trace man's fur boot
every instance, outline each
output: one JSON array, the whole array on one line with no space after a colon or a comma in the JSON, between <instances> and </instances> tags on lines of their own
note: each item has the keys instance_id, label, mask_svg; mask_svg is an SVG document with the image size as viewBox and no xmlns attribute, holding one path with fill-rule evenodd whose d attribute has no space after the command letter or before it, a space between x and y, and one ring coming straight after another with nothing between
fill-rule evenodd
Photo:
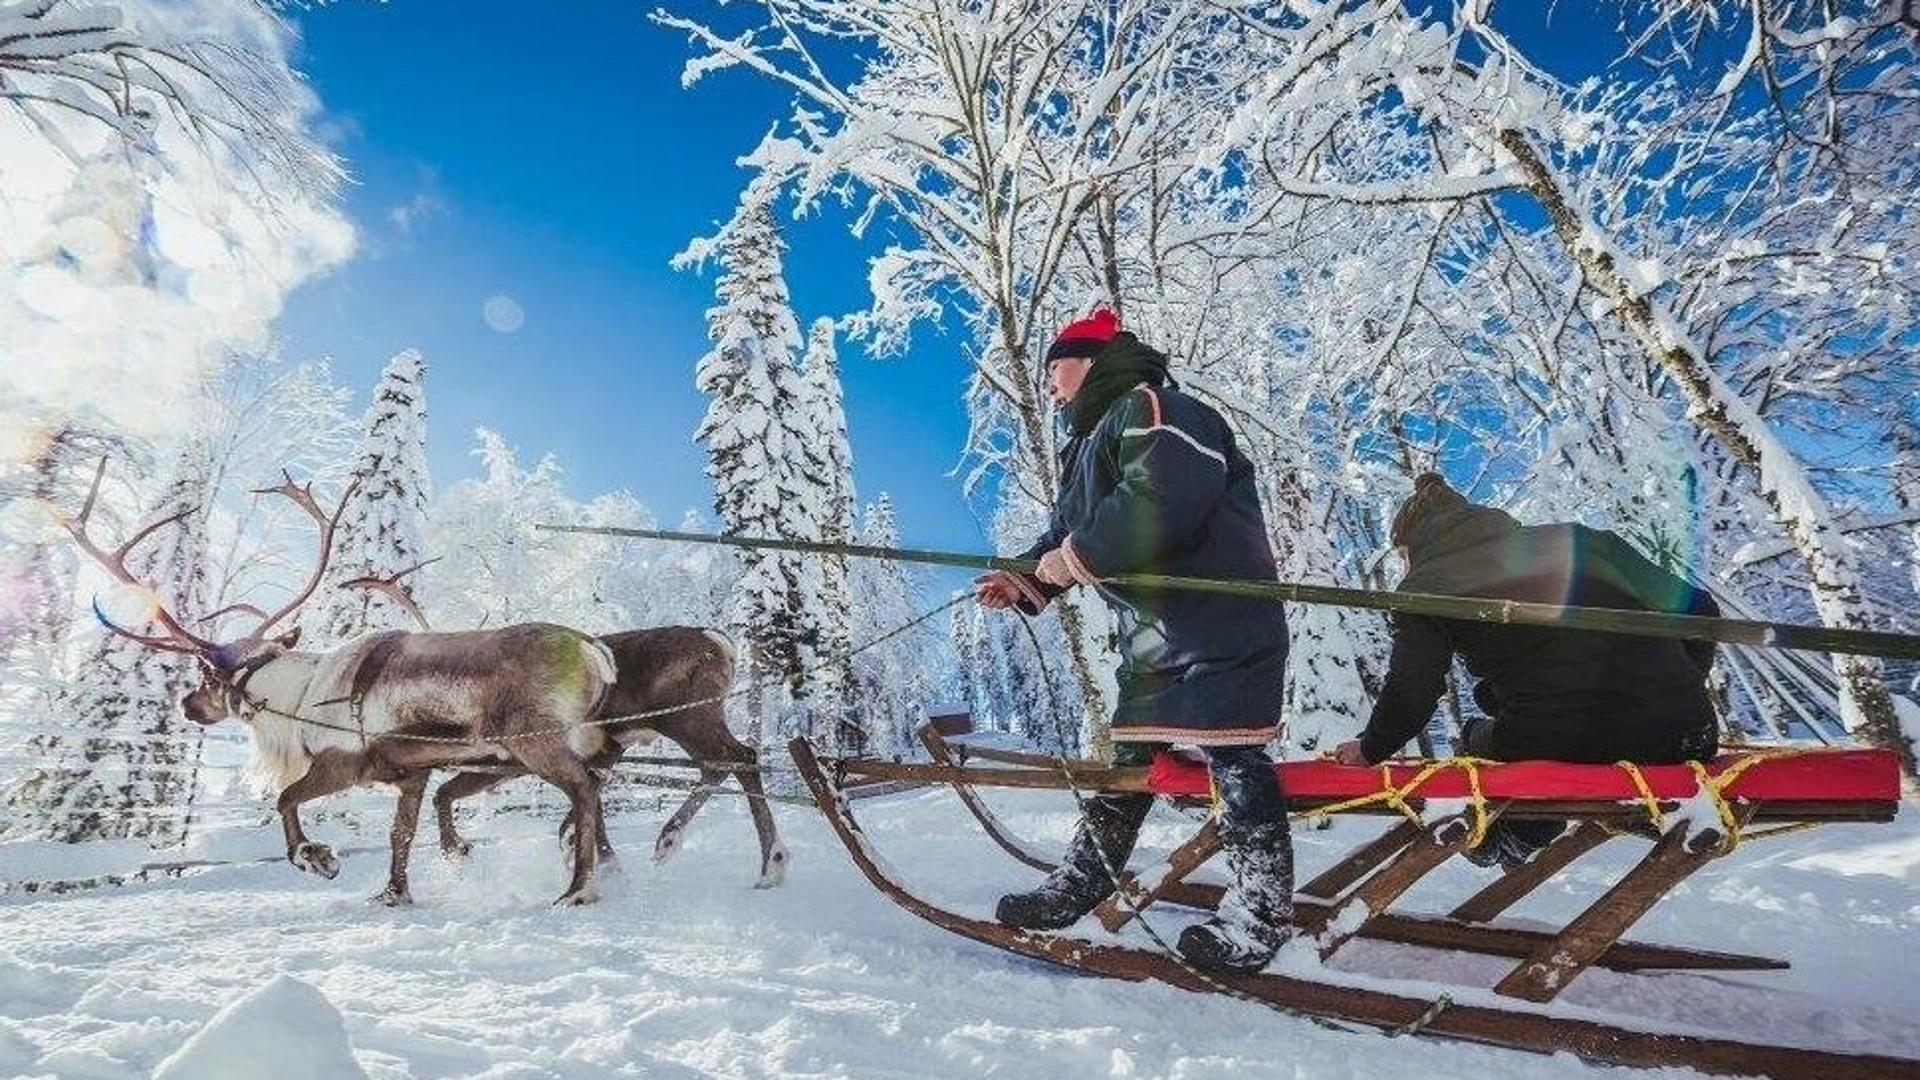
<instances>
[{"instance_id":1,"label":"man's fur boot","mask_svg":"<svg viewBox=\"0 0 1920 1080\"><path fill-rule=\"evenodd\" d=\"M1288 823L1283 819L1230 836L1223 828L1222 837L1230 879L1214 918L1184 929L1176 947L1183 958L1200 969L1238 974L1256 973L1265 967L1293 931L1293 862Z\"/></svg>"},{"instance_id":2,"label":"man's fur boot","mask_svg":"<svg viewBox=\"0 0 1920 1080\"><path fill-rule=\"evenodd\" d=\"M997 904L996 919L1002 924L1032 930L1057 930L1075 923L1114 891L1116 885L1108 869L1124 870L1153 797L1142 794L1089 798L1065 858L1034 891L1004 895Z\"/></svg>"}]
</instances>

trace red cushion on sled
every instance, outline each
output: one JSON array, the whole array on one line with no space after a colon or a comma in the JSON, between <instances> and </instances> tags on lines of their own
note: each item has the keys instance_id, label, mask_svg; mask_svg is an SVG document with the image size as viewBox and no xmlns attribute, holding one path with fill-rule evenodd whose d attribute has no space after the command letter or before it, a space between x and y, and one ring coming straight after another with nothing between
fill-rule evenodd
<instances>
[{"instance_id":1,"label":"red cushion on sled","mask_svg":"<svg viewBox=\"0 0 1920 1080\"><path fill-rule=\"evenodd\" d=\"M1894 752L1881 749L1819 750L1773 754L1750 764L1722 793L1725 797L1767 801L1886 802L1900 798L1900 772ZM1636 800L1641 796L1626 769L1617 766L1536 760L1478 765L1480 788L1485 797L1560 801ZM1293 798L1344 799L1373 794L1383 789L1380 766L1346 766L1323 760L1278 763L1283 790ZM1210 791L1205 763L1182 754L1158 753L1149 769L1148 784L1157 794L1204 798ZM1697 791L1694 771L1686 765L1647 765L1638 767L1656 797L1685 800ZM1407 795L1428 798L1468 798L1471 794L1467 768L1452 766L1437 769ZM1395 763L1387 766L1394 787L1405 787L1426 767L1421 763ZM1727 753L1708 764L1709 773L1716 776L1746 760L1751 754Z\"/></svg>"}]
</instances>

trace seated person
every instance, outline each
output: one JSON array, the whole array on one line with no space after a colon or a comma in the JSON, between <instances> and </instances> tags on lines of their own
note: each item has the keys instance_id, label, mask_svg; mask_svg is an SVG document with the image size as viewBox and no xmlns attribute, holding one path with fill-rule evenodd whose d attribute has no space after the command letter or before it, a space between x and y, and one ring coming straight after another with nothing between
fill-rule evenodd
<instances>
[{"instance_id":1,"label":"seated person","mask_svg":"<svg viewBox=\"0 0 1920 1080\"><path fill-rule=\"evenodd\" d=\"M1529 624L1507 624L1396 613L1392 654L1384 685L1361 737L1338 745L1333 756L1344 764L1375 764L1392 756L1425 726L1441 695L1455 653L1477 681L1473 696L1487 716L1465 726L1461 752L1494 760L1544 759L1596 763L1624 760L1651 764L1710 759L1717 751L1718 725L1704 682L1714 654L1714 643ZM1720 609L1710 595L1653 564L1614 533L1574 524L1523 526L1503 511L1472 504L1434 473L1422 474L1391 523L1390 538L1409 568L1397 591L1717 617ZM1557 822L1498 822L1469 857L1481 865L1517 865L1560 832Z\"/></svg>"}]
</instances>

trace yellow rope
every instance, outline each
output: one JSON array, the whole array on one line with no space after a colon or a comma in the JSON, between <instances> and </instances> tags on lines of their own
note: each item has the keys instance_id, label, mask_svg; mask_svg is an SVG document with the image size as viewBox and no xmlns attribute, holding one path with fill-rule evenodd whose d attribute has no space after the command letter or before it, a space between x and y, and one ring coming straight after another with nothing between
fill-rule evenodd
<instances>
[{"instance_id":1,"label":"yellow rope","mask_svg":"<svg viewBox=\"0 0 1920 1080\"><path fill-rule=\"evenodd\" d=\"M1723 839L1717 846L1718 851L1723 854L1734 849L1741 842L1741 832L1738 820L1731 805L1721 792L1733 783L1749 768L1768 757L1780 755L1756 752L1741 757L1716 776L1711 775L1702 763L1695 761L1686 762L1697 778L1700 790L1709 795L1723 828Z\"/></svg>"},{"instance_id":2,"label":"yellow rope","mask_svg":"<svg viewBox=\"0 0 1920 1080\"><path fill-rule=\"evenodd\" d=\"M1322 818L1383 803L1402 814L1415 826L1424 828L1427 824L1406 800L1438 772L1448 768L1462 768L1467 774L1472 821L1467 847L1482 843L1489 823L1487 801L1481 784L1480 766L1501 764L1489 759L1461 756L1420 761L1421 767L1406 784L1395 786L1392 781L1392 762L1379 765L1380 790L1324 806L1295 812L1293 818ZM1788 824L1743 834L1734 808L1722 793L1747 770L1764 759L1815 752L1806 749L1781 747L1755 750L1744 754L1715 777L1698 761L1686 762L1694 773L1700 789L1709 796L1723 829L1722 854L1732 849L1745 839L1759 839L1818 827L1817 821ZM1613 763L1627 774L1653 825L1664 832L1667 816L1639 764L1625 759ZM1214 788L1211 795L1218 804L1218 790Z\"/></svg>"},{"instance_id":3,"label":"yellow rope","mask_svg":"<svg viewBox=\"0 0 1920 1080\"><path fill-rule=\"evenodd\" d=\"M1778 825L1756 830L1748 830L1744 835L1744 840L1750 842L1796 832L1809 830L1820 827L1823 822L1803 821Z\"/></svg>"},{"instance_id":4,"label":"yellow rope","mask_svg":"<svg viewBox=\"0 0 1920 1080\"><path fill-rule=\"evenodd\" d=\"M1416 827L1426 828L1426 823L1406 799L1436 774L1448 768L1463 768L1468 776L1472 822L1468 845L1473 846L1483 840L1488 824L1488 815L1478 769L1480 765L1494 763L1484 759L1469 757L1451 757L1442 759L1424 761L1419 771L1403 785L1396 787L1392 781L1392 763L1380 764L1380 790L1328 805L1296 813L1295 817L1322 817L1383 803L1402 814Z\"/></svg>"},{"instance_id":5,"label":"yellow rope","mask_svg":"<svg viewBox=\"0 0 1920 1080\"><path fill-rule=\"evenodd\" d=\"M1625 771L1637 790L1646 809L1651 823L1664 833L1665 827L1665 814L1638 764L1627 760L1621 760L1614 763Z\"/></svg>"},{"instance_id":6,"label":"yellow rope","mask_svg":"<svg viewBox=\"0 0 1920 1080\"><path fill-rule=\"evenodd\" d=\"M1466 843L1466 847L1478 847L1484 840L1489 823L1479 770L1483 760L1471 757L1461 757L1453 760L1467 772L1473 818L1471 829Z\"/></svg>"}]
</instances>

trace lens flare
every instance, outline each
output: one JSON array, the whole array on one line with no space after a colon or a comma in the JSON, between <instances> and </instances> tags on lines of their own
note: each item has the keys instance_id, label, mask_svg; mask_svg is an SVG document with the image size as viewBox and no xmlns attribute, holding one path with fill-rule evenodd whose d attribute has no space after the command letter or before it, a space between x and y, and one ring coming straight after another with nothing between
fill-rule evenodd
<instances>
[{"instance_id":1,"label":"lens flare","mask_svg":"<svg viewBox=\"0 0 1920 1080\"><path fill-rule=\"evenodd\" d=\"M99 610L116 625L132 628L151 621L161 608L160 599L154 590L145 586L116 583L98 595L96 602Z\"/></svg>"},{"instance_id":2,"label":"lens flare","mask_svg":"<svg viewBox=\"0 0 1920 1080\"><path fill-rule=\"evenodd\" d=\"M11 500L0 506L0 540L25 546L43 545L54 542L65 534L57 511L43 499L24 497Z\"/></svg>"}]
</instances>

